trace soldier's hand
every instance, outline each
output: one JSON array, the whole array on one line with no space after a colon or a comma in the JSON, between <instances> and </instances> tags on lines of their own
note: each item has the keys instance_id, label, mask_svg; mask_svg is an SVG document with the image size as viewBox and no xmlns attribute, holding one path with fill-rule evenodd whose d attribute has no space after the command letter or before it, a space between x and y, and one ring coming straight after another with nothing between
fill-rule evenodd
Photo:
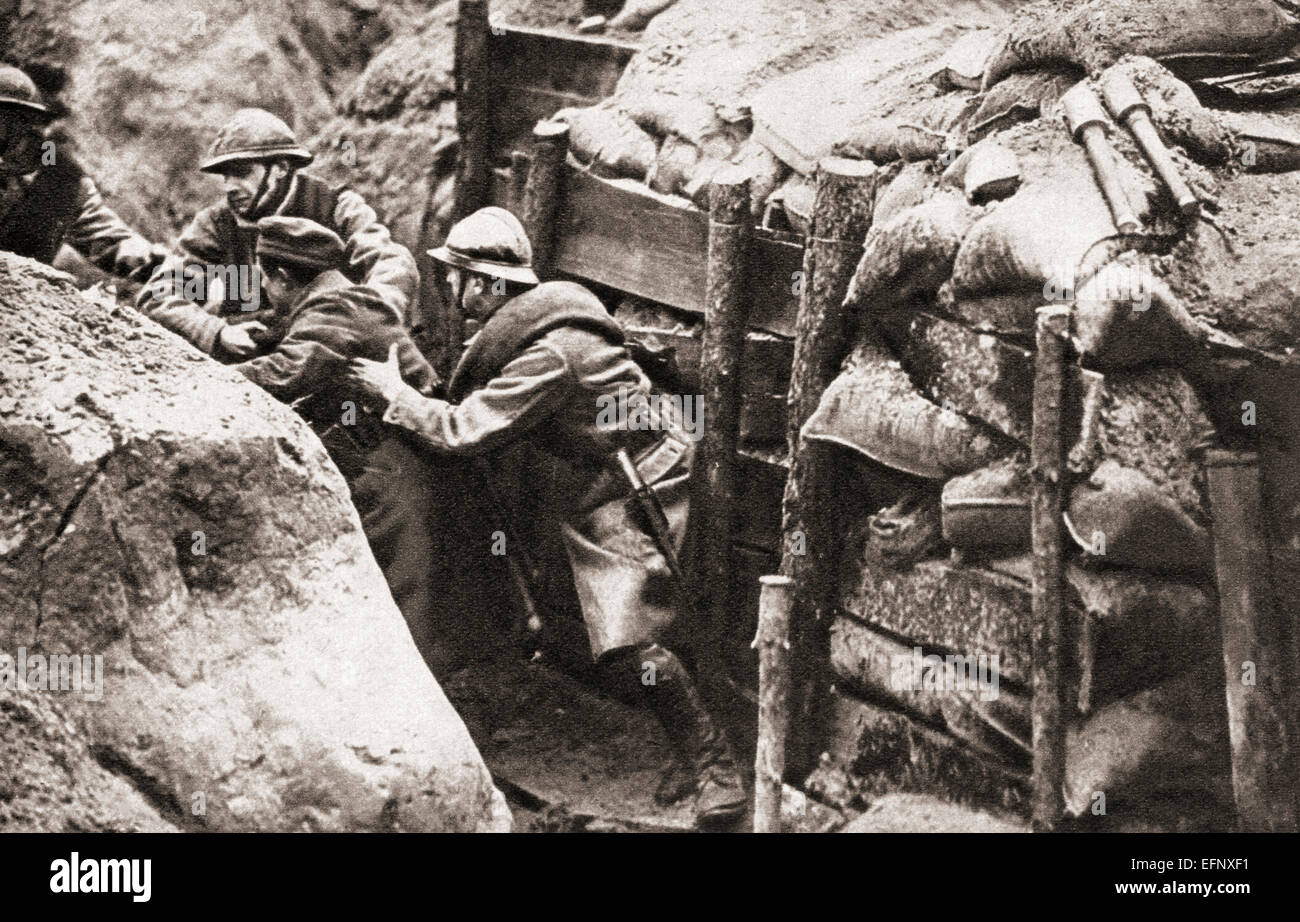
<instances>
[{"instance_id":1,"label":"soldier's hand","mask_svg":"<svg viewBox=\"0 0 1300 922\"><path fill-rule=\"evenodd\" d=\"M254 333L264 333L267 329L262 323L254 321L235 324L229 324L222 329L218 337L219 344L228 353L236 357L242 358L252 355L258 351L259 347L252 337Z\"/></svg>"},{"instance_id":2,"label":"soldier's hand","mask_svg":"<svg viewBox=\"0 0 1300 922\"><path fill-rule=\"evenodd\" d=\"M355 358L349 368L349 378L353 385L362 391L364 396L381 400L386 404L391 402L401 390L407 387L402 379L398 355L398 344L394 343L390 345L387 361L377 362L361 358Z\"/></svg>"}]
</instances>

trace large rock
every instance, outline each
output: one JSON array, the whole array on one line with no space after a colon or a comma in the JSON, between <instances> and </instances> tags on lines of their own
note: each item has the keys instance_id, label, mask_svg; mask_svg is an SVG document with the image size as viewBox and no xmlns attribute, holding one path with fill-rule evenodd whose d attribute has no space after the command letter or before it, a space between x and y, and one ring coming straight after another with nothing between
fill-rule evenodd
<instances>
[{"instance_id":1,"label":"large rock","mask_svg":"<svg viewBox=\"0 0 1300 922\"><path fill-rule=\"evenodd\" d=\"M41 735L40 721L66 722L72 787L104 783L103 771L125 780L152 806L154 818L104 819L111 828L146 828L150 823L222 830L507 830L511 817L465 728L423 664L369 550L343 480L310 430L287 408L130 310L85 300L55 272L26 260L0 255L0 459L5 494L0 522L0 650L12 657L69 653L103 658L102 687L16 697L3 691L4 716L36 699L34 718L0 720L4 750L37 749L30 762L59 742ZM51 825L37 816L12 814L21 829Z\"/></svg>"}]
</instances>

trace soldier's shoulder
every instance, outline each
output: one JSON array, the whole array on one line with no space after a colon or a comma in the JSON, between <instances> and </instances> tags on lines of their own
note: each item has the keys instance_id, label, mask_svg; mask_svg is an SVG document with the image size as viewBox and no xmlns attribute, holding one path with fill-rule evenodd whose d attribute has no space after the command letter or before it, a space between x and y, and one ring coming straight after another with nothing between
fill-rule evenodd
<instances>
[{"instance_id":1,"label":"soldier's shoulder","mask_svg":"<svg viewBox=\"0 0 1300 922\"><path fill-rule=\"evenodd\" d=\"M591 290L579 283L565 280L554 280L540 283L521 296L543 299L559 303L587 306L604 310L603 304Z\"/></svg>"}]
</instances>

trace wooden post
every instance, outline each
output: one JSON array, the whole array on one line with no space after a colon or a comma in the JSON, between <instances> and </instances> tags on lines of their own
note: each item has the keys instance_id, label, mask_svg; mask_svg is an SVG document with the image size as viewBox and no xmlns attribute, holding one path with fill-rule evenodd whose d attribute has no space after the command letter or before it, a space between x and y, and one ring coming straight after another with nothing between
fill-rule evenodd
<instances>
[{"instance_id":1,"label":"wooden post","mask_svg":"<svg viewBox=\"0 0 1300 922\"><path fill-rule=\"evenodd\" d=\"M1259 464L1255 453L1211 450L1204 456L1213 528L1234 787L1240 830L1251 832L1297 832L1296 780L1290 775L1295 740L1290 737L1286 710L1290 686L1299 680L1285 642L1290 633L1274 606L1270 574L1270 549L1264 533Z\"/></svg>"},{"instance_id":2,"label":"wooden post","mask_svg":"<svg viewBox=\"0 0 1300 922\"><path fill-rule=\"evenodd\" d=\"M544 279L550 274L555 215L562 190L563 171L569 143L569 127L567 123L551 120L543 120L534 127L531 163L525 188L522 220L533 248L533 264L538 276Z\"/></svg>"},{"instance_id":3,"label":"wooden post","mask_svg":"<svg viewBox=\"0 0 1300 922\"><path fill-rule=\"evenodd\" d=\"M740 413L740 370L751 299L748 268L752 221L749 210L749 179L735 167L715 177L710 194L706 306L701 351L700 384L703 407L703 434L697 446L692 479L692 535L697 547L694 591L705 619L701 650L710 661L716 661L732 597L732 540L736 511L735 472Z\"/></svg>"},{"instance_id":4,"label":"wooden post","mask_svg":"<svg viewBox=\"0 0 1300 922\"><path fill-rule=\"evenodd\" d=\"M793 364L787 402L787 439L791 461L783 501L783 557L780 572L794 580L795 607L792 616L792 688L790 741L787 746L787 771L802 775L814 766L820 741L816 718L818 702L825 700L828 666L828 627L838 602L836 598L838 552L841 540L833 494L834 474L823 446L800 439L800 430L816 408L823 392L835 377L847 351L850 319L841 308L871 222L877 171L871 162L829 157L818 165L811 232L806 242L801 276L790 283L799 286L800 304L796 322Z\"/></svg>"},{"instance_id":5,"label":"wooden post","mask_svg":"<svg viewBox=\"0 0 1300 922\"><path fill-rule=\"evenodd\" d=\"M524 213L525 192L526 184L531 165L531 155L525 151L513 150L511 156L511 162L509 192L509 210L522 221Z\"/></svg>"},{"instance_id":6,"label":"wooden post","mask_svg":"<svg viewBox=\"0 0 1300 922\"><path fill-rule=\"evenodd\" d=\"M455 38L454 67L457 130L460 140L457 159L453 222L488 204L491 192L492 107L494 96L490 48L489 3L485 0L459 0Z\"/></svg>"},{"instance_id":7,"label":"wooden post","mask_svg":"<svg viewBox=\"0 0 1300 922\"><path fill-rule=\"evenodd\" d=\"M790 687L789 640L789 623L793 597L793 579L778 575L761 576L757 632L752 647L758 650L759 677L758 733L755 760L755 784L754 833L779 832L781 828L781 809Z\"/></svg>"},{"instance_id":8,"label":"wooden post","mask_svg":"<svg viewBox=\"0 0 1300 922\"><path fill-rule=\"evenodd\" d=\"M1061 657L1063 645L1064 589L1063 540L1062 536L1063 482L1062 409L1065 383L1064 372L1066 339L1069 331L1070 309L1064 305L1051 305L1038 310L1031 446L1032 495L1031 532L1033 553L1031 666L1032 694L1033 799L1032 822L1035 831L1053 831L1064 813L1063 786L1066 763L1066 732Z\"/></svg>"}]
</instances>

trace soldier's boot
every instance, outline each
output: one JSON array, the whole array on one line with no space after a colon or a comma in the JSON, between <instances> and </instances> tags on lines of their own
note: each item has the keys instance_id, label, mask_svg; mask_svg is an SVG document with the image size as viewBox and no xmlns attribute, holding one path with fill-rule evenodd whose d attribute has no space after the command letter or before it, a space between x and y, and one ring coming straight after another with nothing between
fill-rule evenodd
<instances>
[{"instance_id":1,"label":"soldier's boot","mask_svg":"<svg viewBox=\"0 0 1300 922\"><path fill-rule=\"evenodd\" d=\"M652 709L662 724L680 763L689 769L695 792L696 825L701 828L720 828L739 818L745 812L747 801L744 786L725 735L705 709L693 682L678 658L659 644L652 644L638 649L643 674L653 675L653 681L644 687ZM664 794L671 794L674 783L671 772L659 786ZM653 670L646 670L646 664L653 664Z\"/></svg>"}]
</instances>

